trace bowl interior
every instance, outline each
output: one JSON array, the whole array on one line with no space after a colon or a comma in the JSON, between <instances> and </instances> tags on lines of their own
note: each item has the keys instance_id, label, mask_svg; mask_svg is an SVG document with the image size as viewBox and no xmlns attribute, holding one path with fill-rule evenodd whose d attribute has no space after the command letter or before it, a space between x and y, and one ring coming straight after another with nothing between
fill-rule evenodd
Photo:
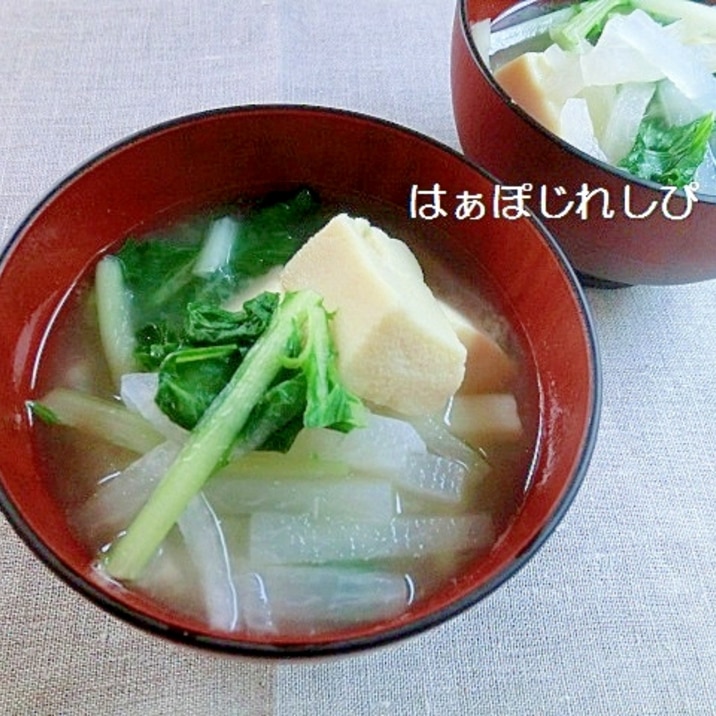
<instances>
[{"instance_id":1,"label":"bowl interior","mask_svg":"<svg viewBox=\"0 0 716 716\"><path fill-rule=\"evenodd\" d=\"M340 652L388 641L440 622L488 594L534 553L569 505L587 465L595 436L599 404L599 378L593 334L582 295L562 256L535 221L485 218L476 222L459 218L451 210L434 222L409 216L411 191L439 186L445 191L445 208L462 191L489 196L494 183L454 152L403 128L354 114L316 108L268 106L220 110L168 123L115 146L76 171L45 198L21 225L4 254L0 268L0 340L7 348L0 357L0 371L9 378L0 385L0 504L15 528L42 560L77 589L109 611L145 629L185 642L238 653L269 654ZM221 634L136 594L98 580L91 567L91 556L68 528L67 516L50 489L24 402L37 390L39 361L52 323L75 287L102 252L126 236L236 198L307 185L344 199L348 207L369 207L388 216L389 229L410 243L426 246L464 280L481 282L482 290L511 323L526 350L533 387L530 410L537 446L524 467L531 474L521 507L489 554L473 562L458 579L402 617L375 625L323 635L310 641Z\"/></svg>"}]
</instances>

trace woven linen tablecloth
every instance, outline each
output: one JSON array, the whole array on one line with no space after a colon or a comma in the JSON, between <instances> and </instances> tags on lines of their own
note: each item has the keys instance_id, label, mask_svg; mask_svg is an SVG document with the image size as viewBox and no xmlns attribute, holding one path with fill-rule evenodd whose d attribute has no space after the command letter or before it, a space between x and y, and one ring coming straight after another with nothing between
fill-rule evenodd
<instances>
[{"instance_id":1,"label":"woven linen tablecloth","mask_svg":"<svg viewBox=\"0 0 716 716\"><path fill-rule=\"evenodd\" d=\"M716 282L680 287L645 287L587 292L600 339L604 374L604 400L600 435L589 472L570 512L538 555L504 587L450 623L390 648L336 660L305 663L256 662L213 656L168 644L112 619L64 585L32 556L4 519L0 521L0 715L58 715L352 715L694 715L716 714ZM449 42L454 5L448 0L6 0L0 4L0 246L6 242L22 217L51 186L89 156L130 133L178 115L226 105L273 102L306 103L348 108L399 122L459 148L450 109Z\"/></svg>"}]
</instances>

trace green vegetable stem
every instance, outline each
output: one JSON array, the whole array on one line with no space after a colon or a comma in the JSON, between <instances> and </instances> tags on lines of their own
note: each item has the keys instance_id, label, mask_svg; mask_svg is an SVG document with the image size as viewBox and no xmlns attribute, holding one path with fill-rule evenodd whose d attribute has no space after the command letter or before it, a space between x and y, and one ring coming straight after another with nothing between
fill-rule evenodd
<instances>
[{"instance_id":1,"label":"green vegetable stem","mask_svg":"<svg viewBox=\"0 0 716 716\"><path fill-rule=\"evenodd\" d=\"M111 376L114 382L118 387L122 375L135 369L135 353L136 343L131 320L131 293L125 284L121 262L115 256L107 255L101 259L96 268L95 281L100 338Z\"/></svg>"},{"instance_id":2,"label":"green vegetable stem","mask_svg":"<svg viewBox=\"0 0 716 716\"><path fill-rule=\"evenodd\" d=\"M229 381L204 413L173 463L126 531L112 544L103 557L102 564L109 576L121 580L137 579L194 496L200 491L208 478L238 451L252 449L295 413L297 405L301 406L311 425L347 431L363 424L364 414L362 403L339 383L335 364L336 354L328 330L328 318L319 296L311 291L300 291L284 295L265 332L253 344ZM279 409L273 409L271 400L265 400L273 393L277 394ZM289 370L297 373L277 382ZM305 387L305 391L296 391L296 385Z\"/></svg>"},{"instance_id":3,"label":"green vegetable stem","mask_svg":"<svg viewBox=\"0 0 716 716\"><path fill-rule=\"evenodd\" d=\"M564 24L557 27L551 32L552 39L563 49L570 50L577 48L580 43L595 33L601 33L604 24L611 14L620 7L630 5L629 0L593 0L588 2L584 2L577 5L578 12Z\"/></svg>"}]
</instances>

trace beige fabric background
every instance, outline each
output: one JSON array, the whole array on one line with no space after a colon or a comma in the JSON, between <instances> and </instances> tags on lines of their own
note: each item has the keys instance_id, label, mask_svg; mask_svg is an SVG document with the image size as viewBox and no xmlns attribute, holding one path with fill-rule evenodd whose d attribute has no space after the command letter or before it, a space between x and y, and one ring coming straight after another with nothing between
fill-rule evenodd
<instances>
[{"instance_id":1,"label":"beige fabric background","mask_svg":"<svg viewBox=\"0 0 716 716\"><path fill-rule=\"evenodd\" d=\"M7 715L322 715L626 715L716 714L716 281L694 286L587 292L601 341L605 386L602 428L591 468L571 512L535 559L506 586L452 623L390 649L354 657L308 664L256 662L221 658L174 647L115 622L64 586L30 555L4 520L0 519L0 714ZM448 63L453 4L448 0L173 0L9 0L0 4L0 245L43 193L84 159L133 131L178 115L217 106L257 102L301 102L346 107L401 122L457 148L450 107Z\"/></svg>"}]
</instances>

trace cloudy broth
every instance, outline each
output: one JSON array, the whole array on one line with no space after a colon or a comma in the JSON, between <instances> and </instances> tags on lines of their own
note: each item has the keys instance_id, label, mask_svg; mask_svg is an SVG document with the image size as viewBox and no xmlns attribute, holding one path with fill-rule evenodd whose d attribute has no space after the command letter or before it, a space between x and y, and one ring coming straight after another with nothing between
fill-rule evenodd
<instances>
[{"instance_id":1,"label":"cloudy broth","mask_svg":"<svg viewBox=\"0 0 716 716\"><path fill-rule=\"evenodd\" d=\"M126 587L143 591L173 611L222 631L241 630L280 635L318 634L398 616L458 577L464 566L489 549L518 509L530 476L537 430L537 387L521 336L511 327L498 306L505 302L480 267L458 270L439 256L440 233L435 227L395 219L395 210L360 201L324 203L326 217L342 211L366 217L395 237L405 239L419 259L432 292L491 336L517 366L513 378L501 391L515 396L522 426L521 435L508 441L488 439L472 447L478 460L466 472L461 500L452 502L425 498L399 486L390 489L393 517L419 521L424 526L436 518L457 521L475 515L489 517L488 536L465 548L448 548L417 556L380 553L369 559L343 554L341 548L329 545L329 557L314 559L300 555L284 564L272 559L271 546L258 548L258 564L245 544L258 528L248 513L227 511L217 487L212 504L212 476L204 489L210 509L200 521L212 515L226 553L222 564L224 584L207 597L202 584L202 560L185 541L186 534L196 527L174 528L140 580ZM71 428L37 422L36 429L37 447L56 498L65 508L78 540L87 547L88 559L95 559L114 537L111 530L87 523L87 507L106 486L122 479L122 471L139 458L135 452ZM102 354L91 275L79 282L51 329L40 364L36 398L59 386L88 393L110 401L119 401ZM190 242L216 210L165 227L160 233L170 241L175 234ZM311 539L318 545L322 539L344 529L344 505L328 506L328 524L311 525ZM291 508L285 525L268 525L266 534L283 540L294 519L310 521L316 514L298 514ZM336 589L335 601L315 604L311 590L325 592ZM379 490L380 476L372 474L361 480L362 487ZM433 452L422 420L413 423ZM386 588L386 599L374 604L375 589ZM233 601L219 606L220 617L211 610L228 599ZM334 569L343 559L348 570ZM340 479L354 480L354 471ZM467 280L476 273L480 280Z\"/></svg>"}]
</instances>

